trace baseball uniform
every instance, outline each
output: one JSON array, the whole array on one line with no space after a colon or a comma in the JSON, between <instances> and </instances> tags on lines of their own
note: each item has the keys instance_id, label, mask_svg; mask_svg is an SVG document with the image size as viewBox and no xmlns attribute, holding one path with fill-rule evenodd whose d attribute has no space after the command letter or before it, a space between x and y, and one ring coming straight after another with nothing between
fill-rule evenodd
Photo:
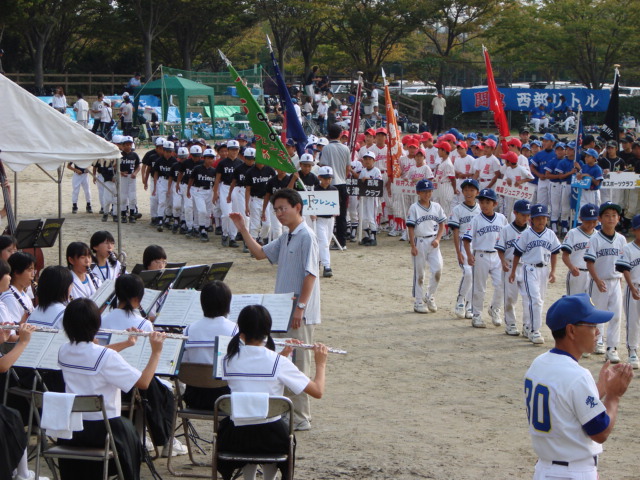
<instances>
[{"instance_id":1,"label":"baseball uniform","mask_svg":"<svg viewBox=\"0 0 640 480\"><path fill-rule=\"evenodd\" d=\"M478 174L477 179L480 185L480 189L487 188L488 184L492 181L496 174L500 172L501 168L500 161L493 155L487 157L483 155L476 159L473 165L473 171Z\"/></svg>"},{"instance_id":2,"label":"baseball uniform","mask_svg":"<svg viewBox=\"0 0 640 480\"><path fill-rule=\"evenodd\" d=\"M587 289L589 277L587 267L584 259L584 255L589 241L593 234L587 235L580 227L576 227L567 233L561 246L561 250L568 253L572 264L579 269L580 273L577 277L573 276L570 271L567 272L566 285L566 295L572 295L582 293L587 293Z\"/></svg>"},{"instance_id":3,"label":"baseball uniform","mask_svg":"<svg viewBox=\"0 0 640 480\"><path fill-rule=\"evenodd\" d=\"M624 303L624 308L627 324L627 346L629 350L637 351L640 341L640 301L634 299L628 285L625 290ZM636 288L640 288L640 247L634 240L625 246L622 257L616 263L616 269L619 271L629 271L630 273L632 282Z\"/></svg>"},{"instance_id":4,"label":"baseball uniform","mask_svg":"<svg viewBox=\"0 0 640 480\"><path fill-rule=\"evenodd\" d=\"M459 265L462 271L462 277L459 286L456 304L462 304L465 310L470 310L472 281L473 277L472 272L472 268L467 262L466 252L463 243L463 236L466 232L473 218L481 213L480 205L476 203L471 207L464 203L454 206L448 221L448 225L450 229L457 229L459 232L459 247L465 263Z\"/></svg>"},{"instance_id":5,"label":"baseball uniform","mask_svg":"<svg viewBox=\"0 0 640 480\"><path fill-rule=\"evenodd\" d=\"M448 218L451 213L452 204L454 196L454 189L450 179L455 178L455 170L450 158L445 158L436 168L434 182L436 185L436 189L434 192L434 200L440 204Z\"/></svg>"},{"instance_id":6,"label":"baseball uniform","mask_svg":"<svg viewBox=\"0 0 640 480\"><path fill-rule=\"evenodd\" d=\"M511 271L514 254L515 244L523 233L528 228L527 224L521 227L513 223L504 227L495 246L496 250L503 252L504 258L509 267L507 272L503 271L502 275L504 302L504 313L505 323L507 327L516 327L516 318L515 309L517 302L519 290L522 286L522 266L519 264L516 270L516 278L514 283L509 283L509 276Z\"/></svg>"}]
</instances>

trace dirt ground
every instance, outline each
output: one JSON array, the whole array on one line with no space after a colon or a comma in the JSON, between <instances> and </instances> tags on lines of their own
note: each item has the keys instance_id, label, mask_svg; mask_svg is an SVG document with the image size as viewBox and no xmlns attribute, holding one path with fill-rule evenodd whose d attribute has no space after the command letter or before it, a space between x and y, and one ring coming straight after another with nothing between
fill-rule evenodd
<instances>
[{"instance_id":1,"label":"dirt ground","mask_svg":"<svg viewBox=\"0 0 640 480\"><path fill-rule=\"evenodd\" d=\"M501 479L531 479L536 459L528 435L523 398L523 375L534 358L553 346L550 332L544 327L545 346L536 347L524 339L505 336L503 328L472 329L469 320L459 320L452 315L460 275L451 241L443 241L444 270L436 299L439 311L426 315L413 313L411 296L412 270L408 243L381 234L377 248L350 244L346 252L332 252L333 278L321 280L322 304L322 323L316 330L316 340L350 352L347 356L332 355L329 360L325 398L312 402L313 430L298 433L296 478L303 479ZM186 261L190 264L231 261L235 262L226 280L234 293L272 293L275 270L267 261L258 262L237 249L221 248L219 236L205 244L166 232L160 233L149 226L149 200L140 183L138 189L139 207L144 216L136 225L122 225L122 245L130 268L141 261L142 251L148 244L160 244L167 250L169 261ZM606 443L599 474L605 479L638 479L635 435L640 427L640 415L635 411L640 400L640 388L633 382L622 402L615 432ZM23 219L55 216L57 212L56 185L34 166L18 174L18 218ZM75 239L87 242L94 231L108 229L116 236L116 224L100 222L96 186L92 186L94 214L84 213L84 198L81 192L78 215L71 215L71 172L67 171L63 183L63 215L66 219L61 240L64 247ZM545 308L563 294L566 269L559 260L556 283L548 289ZM580 361L596 375L603 362L601 355ZM58 264L57 247L44 252L47 264ZM155 462L162 477L170 477L164 460ZM211 432L209 425L198 425L201 436L207 438ZM627 357L623 342L620 349L623 360ZM143 465L143 478L152 478ZM177 463L186 464L184 456Z\"/></svg>"}]
</instances>

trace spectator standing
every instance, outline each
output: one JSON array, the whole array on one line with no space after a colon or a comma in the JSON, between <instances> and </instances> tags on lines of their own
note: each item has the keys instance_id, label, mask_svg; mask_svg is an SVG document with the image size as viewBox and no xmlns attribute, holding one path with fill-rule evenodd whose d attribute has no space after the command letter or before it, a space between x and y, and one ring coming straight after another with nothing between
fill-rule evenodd
<instances>
[{"instance_id":1,"label":"spectator standing","mask_svg":"<svg viewBox=\"0 0 640 480\"><path fill-rule=\"evenodd\" d=\"M446 101L441 91L438 91L437 96L433 98L431 105L432 107L432 124L430 132L433 136L433 134L437 135L443 130L444 126L444 116L446 104Z\"/></svg>"},{"instance_id":2,"label":"spectator standing","mask_svg":"<svg viewBox=\"0 0 640 480\"><path fill-rule=\"evenodd\" d=\"M316 77L317 77L317 72L319 68L318 65L314 65L309 73L305 78L304 89L306 96L313 97L314 93Z\"/></svg>"},{"instance_id":3,"label":"spectator standing","mask_svg":"<svg viewBox=\"0 0 640 480\"><path fill-rule=\"evenodd\" d=\"M121 107L121 116L120 116L122 124L123 135L130 136L133 123L133 106L130 99L129 95L125 95Z\"/></svg>"},{"instance_id":4,"label":"spectator standing","mask_svg":"<svg viewBox=\"0 0 640 480\"><path fill-rule=\"evenodd\" d=\"M78 124L85 128L88 128L88 115L89 107L88 103L84 99L82 93L78 93L77 98L78 98L77 102L73 105L73 109L76 113L76 120Z\"/></svg>"},{"instance_id":5,"label":"spectator standing","mask_svg":"<svg viewBox=\"0 0 640 480\"><path fill-rule=\"evenodd\" d=\"M101 119L103 106L103 100L104 96L102 92L98 92L97 96L97 100L93 102L90 112L92 117L94 121L92 129L92 133L97 133L101 123Z\"/></svg>"},{"instance_id":6,"label":"spectator standing","mask_svg":"<svg viewBox=\"0 0 640 480\"><path fill-rule=\"evenodd\" d=\"M135 72L134 76L130 78L130 79L125 87L127 89L132 89L139 88L141 85L141 75L139 72Z\"/></svg>"},{"instance_id":7,"label":"spectator standing","mask_svg":"<svg viewBox=\"0 0 640 480\"><path fill-rule=\"evenodd\" d=\"M52 107L56 110L63 114L66 114L67 104L66 97L65 97L63 88L60 85L56 90L52 100Z\"/></svg>"}]
</instances>

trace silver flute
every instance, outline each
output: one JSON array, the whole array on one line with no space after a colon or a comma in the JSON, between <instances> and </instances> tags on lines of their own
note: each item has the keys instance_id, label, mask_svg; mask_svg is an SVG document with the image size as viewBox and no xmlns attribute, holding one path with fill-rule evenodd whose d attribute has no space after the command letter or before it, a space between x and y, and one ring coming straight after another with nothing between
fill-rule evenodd
<instances>
[{"instance_id":1,"label":"silver flute","mask_svg":"<svg viewBox=\"0 0 640 480\"><path fill-rule=\"evenodd\" d=\"M113 334L129 336L142 336L146 337L150 336L152 332L140 332L123 330L102 329L98 330L98 334ZM61 331L60 329L42 326L35 326L35 332L58 333ZM169 333L165 333L166 338L186 340L190 337L179 334ZM18 330L21 325L15 324L13 325L0 325L0 330ZM161 334L165 332L157 332Z\"/></svg>"},{"instance_id":2,"label":"silver flute","mask_svg":"<svg viewBox=\"0 0 640 480\"><path fill-rule=\"evenodd\" d=\"M305 349L312 349L316 346L312 344L305 344L291 343L285 340L274 340L274 345L289 347ZM339 354L342 355L346 355L348 352L344 350L337 349L329 347L327 347L329 353Z\"/></svg>"}]
</instances>

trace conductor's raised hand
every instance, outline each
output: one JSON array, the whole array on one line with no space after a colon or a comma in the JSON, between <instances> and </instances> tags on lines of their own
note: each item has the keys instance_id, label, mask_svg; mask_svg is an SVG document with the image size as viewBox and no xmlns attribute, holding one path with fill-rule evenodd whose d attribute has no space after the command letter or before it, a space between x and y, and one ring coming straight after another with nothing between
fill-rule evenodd
<instances>
[{"instance_id":1,"label":"conductor's raised hand","mask_svg":"<svg viewBox=\"0 0 640 480\"><path fill-rule=\"evenodd\" d=\"M315 343L313 348L315 360L316 365L325 365L327 361L328 353L328 347L321 343Z\"/></svg>"},{"instance_id":2,"label":"conductor's raised hand","mask_svg":"<svg viewBox=\"0 0 640 480\"><path fill-rule=\"evenodd\" d=\"M149 337L152 353L160 353L163 347L163 343L166 338L166 333L160 332L152 332Z\"/></svg>"}]
</instances>

